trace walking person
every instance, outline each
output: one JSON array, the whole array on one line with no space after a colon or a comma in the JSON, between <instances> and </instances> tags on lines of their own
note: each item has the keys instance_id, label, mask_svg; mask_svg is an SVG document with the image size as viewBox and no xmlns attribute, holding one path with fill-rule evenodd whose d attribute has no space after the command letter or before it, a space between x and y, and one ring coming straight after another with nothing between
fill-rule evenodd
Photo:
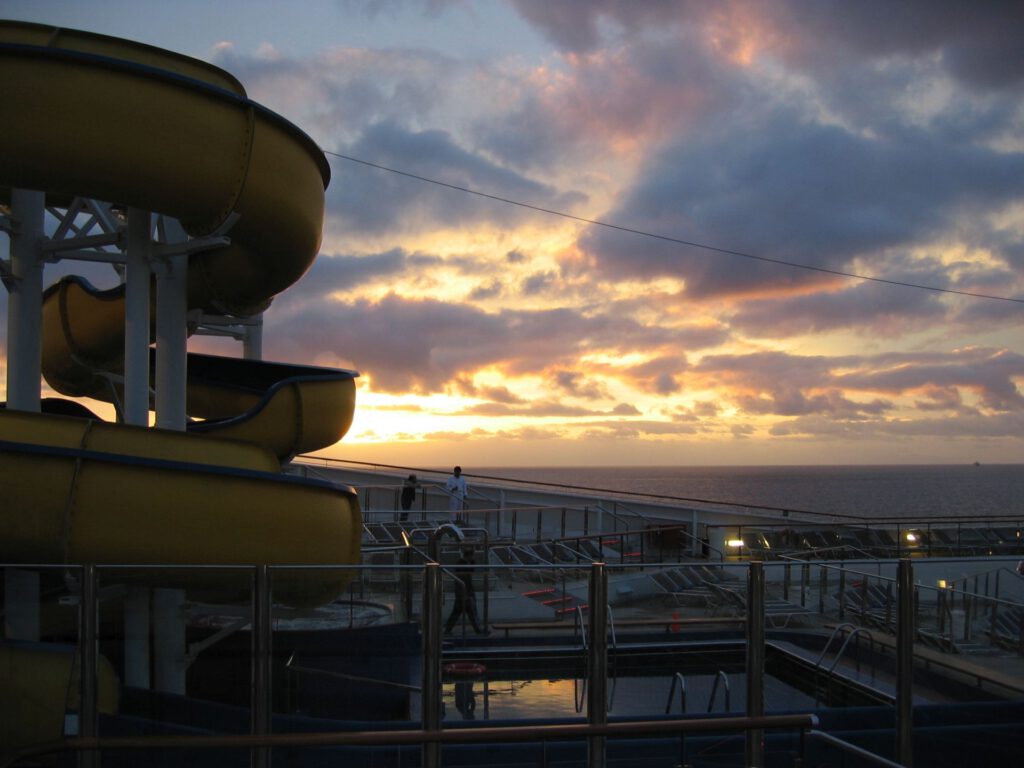
<instances>
[{"instance_id":1,"label":"walking person","mask_svg":"<svg viewBox=\"0 0 1024 768\"><path fill-rule=\"evenodd\" d=\"M465 502L468 490L467 480L462 475L462 471L461 466L455 466L452 475L448 477L444 488L449 495L449 509L452 514L453 521L457 523L462 523L466 522L464 513L465 507Z\"/></svg>"},{"instance_id":2,"label":"walking person","mask_svg":"<svg viewBox=\"0 0 1024 768\"><path fill-rule=\"evenodd\" d=\"M409 513L416 497L417 479L415 474L410 474L404 482L400 498L401 509L400 520L405 521L408 519Z\"/></svg>"},{"instance_id":3,"label":"walking person","mask_svg":"<svg viewBox=\"0 0 1024 768\"><path fill-rule=\"evenodd\" d=\"M477 615L475 591L473 581L473 570L470 566L474 563L472 552L468 550L464 550L454 570L456 578L455 583L454 604L445 625L444 632L449 635L464 612L477 634L486 634L481 628Z\"/></svg>"}]
</instances>

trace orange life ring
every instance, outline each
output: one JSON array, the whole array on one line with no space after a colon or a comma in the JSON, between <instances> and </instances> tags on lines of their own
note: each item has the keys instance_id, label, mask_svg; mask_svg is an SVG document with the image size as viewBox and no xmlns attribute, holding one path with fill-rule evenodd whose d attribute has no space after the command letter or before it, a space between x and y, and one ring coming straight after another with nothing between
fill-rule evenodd
<instances>
[{"instance_id":1,"label":"orange life ring","mask_svg":"<svg viewBox=\"0 0 1024 768\"><path fill-rule=\"evenodd\" d=\"M480 677L486 673L486 666L480 663L472 662L455 662L444 665L443 670L448 676L455 677Z\"/></svg>"}]
</instances>

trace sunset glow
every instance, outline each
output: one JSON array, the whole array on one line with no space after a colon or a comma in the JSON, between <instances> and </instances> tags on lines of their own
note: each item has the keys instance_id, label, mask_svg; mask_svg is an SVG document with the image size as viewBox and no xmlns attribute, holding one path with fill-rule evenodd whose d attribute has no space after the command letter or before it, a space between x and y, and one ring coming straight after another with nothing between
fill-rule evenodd
<instances>
[{"instance_id":1,"label":"sunset glow","mask_svg":"<svg viewBox=\"0 0 1024 768\"><path fill-rule=\"evenodd\" d=\"M876 2L829 5L807 14L798 0L717 3L309 2L296 9L273 3L168 3L188 25L169 23L167 8L125 14L126 2L99 0L83 11L75 2L8 3L7 16L129 37L210 61L239 77L251 98L288 117L326 151L332 170L321 254L307 276L276 298L265 317L264 358L360 370L356 417L349 435L325 455L412 465L912 463L1018 462L1024 454L1024 148L1024 67L1015 51L1024 37L1020 11L951 12L940 22L926 2L912 2L880 39L869 33L884 12ZM189 349L241 354L225 341L194 337ZM343 159L338 154L402 172L396 173Z\"/></svg>"}]
</instances>

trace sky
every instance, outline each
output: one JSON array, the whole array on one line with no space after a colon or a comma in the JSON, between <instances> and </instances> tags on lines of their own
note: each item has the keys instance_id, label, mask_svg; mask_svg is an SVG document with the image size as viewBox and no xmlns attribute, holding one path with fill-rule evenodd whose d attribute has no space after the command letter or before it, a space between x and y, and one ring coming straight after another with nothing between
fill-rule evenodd
<instances>
[{"instance_id":1,"label":"sky","mask_svg":"<svg viewBox=\"0 0 1024 768\"><path fill-rule=\"evenodd\" d=\"M250 97L293 121L324 150L403 172L399 174L331 155L322 251L308 274L275 300L265 317L264 358L359 370L356 419L346 439L323 453L340 458L414 466L906 464L1024 463L1024 14L1008 2L768 0L675 1L661 0L305 0L27 2L4 0L0 15L127 37L212 62L240 78ZM241 355L241 349L194 337L189 349Z\"/></svg>"}]
</instances>

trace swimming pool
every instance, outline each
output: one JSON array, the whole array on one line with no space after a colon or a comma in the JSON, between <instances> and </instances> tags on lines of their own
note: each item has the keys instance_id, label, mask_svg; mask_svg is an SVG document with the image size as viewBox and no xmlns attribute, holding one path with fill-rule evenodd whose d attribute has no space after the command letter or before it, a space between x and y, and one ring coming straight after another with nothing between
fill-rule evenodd
<instances>
[{"instance_id":1,"label":"swimming pool","mask_svg":"<svg viewBox=\"0 0 1024 768\"><path fill-rule=\"evenodd\" d=\"M465 720L491 720L576 717L586 714L586 686L580 678L542 678L531 679L472 679L447 682L443 685L444 719L448 721ZM650 716L670 714L742 714L746 708L746 674L742 672L723 672L717 674L682 675L685 703L680 691L680 679L673 675L630 676L610 679L608 684L609 716ZM814 697L777 678L767 675L764 682L766 711L814 709Z\"/></svg>"},{"instance_id":2,"label":"swimming pool","mask_svg":"<svg viewBox=\"0 0 1024 768\"><path fill-rule=\"evenodd\" d=\"M610 717L642 717L685 714L743 714L746 709L747 683L744 642L724 641L673 647L660 646L611 653L607 687ZM586 715L585 660L581 653L563 652L550 655L523 652L449 663L443 676L442 695L446 721L582 717ZM770 644L765 655L764 706L766 713L814 710L817 706L883 704L886 696L865 684L837 677L826 687L823 675L813 673L805 659Z\"/></svg>"}]
</instances>

